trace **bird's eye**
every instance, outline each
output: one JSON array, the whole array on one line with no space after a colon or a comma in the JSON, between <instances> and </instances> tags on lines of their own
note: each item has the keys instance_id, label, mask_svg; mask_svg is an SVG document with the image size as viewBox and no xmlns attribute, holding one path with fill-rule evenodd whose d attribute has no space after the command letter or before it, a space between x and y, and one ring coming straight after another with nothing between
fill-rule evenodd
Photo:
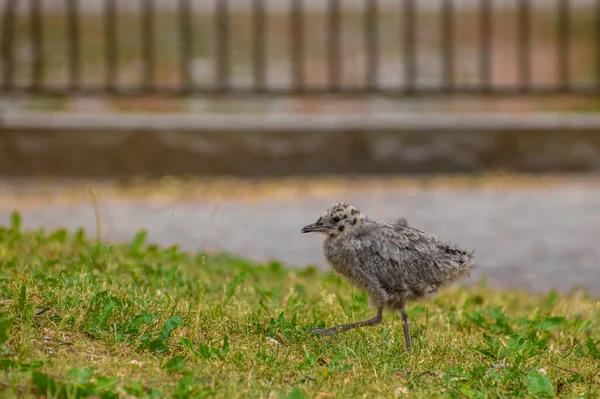
<instances>
[{"instance_id":1,"label":"bird's eye","mask_svg":"<svg viewBox=\"0 0 600 399\"><path fill-rule=\"evenodd\" d=\"M338 223L340 220L340 218L336 216L337 217L335 217L331 220L335 223Z\"/></svg>"}]
</instances>

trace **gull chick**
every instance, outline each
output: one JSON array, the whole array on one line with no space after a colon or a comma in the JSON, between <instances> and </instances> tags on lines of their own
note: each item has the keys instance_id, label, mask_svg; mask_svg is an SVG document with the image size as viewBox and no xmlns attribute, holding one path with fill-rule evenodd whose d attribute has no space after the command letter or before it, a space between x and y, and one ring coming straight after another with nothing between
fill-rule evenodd
<instances>
[{"instance_id":1,"label":"gull chick","mask_svg":"<svg viewBox=\"0 0 600 399\"><path fill-rule=\"evenodd\" d=\"M370 319L323 329L313 329L308 332L323 335L330 335L338 331L344 331L363 326L375 326L381 322L384 308L400 312L408 351L412 352L410 332L410 322L405 307L408 302L424 298L436 293L439 288L470 274L476 267L472 251L468 251L441 241L436 237L409 225L404 217L391 222L372 219L365 216L356 207L343 202L335 204L321 215L316 222L302 228L301 233L317 232L326 235L323 246L325 257L332 269L344 277L352 284L366 291L372 304L377 310L377 314Z\"/></svg>"}]
</instances>

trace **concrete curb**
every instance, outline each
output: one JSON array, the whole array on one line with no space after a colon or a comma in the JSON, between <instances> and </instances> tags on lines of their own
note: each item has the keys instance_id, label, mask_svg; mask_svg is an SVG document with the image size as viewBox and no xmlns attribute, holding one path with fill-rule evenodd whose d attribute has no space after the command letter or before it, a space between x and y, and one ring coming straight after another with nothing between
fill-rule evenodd
<instances>
[{"instance_id":1,"label":"concrete curb","mask_svg":"<svg viewBox=\"0 0 600 399\"><path fill-rule=\"evenodd\" d=\"M355 115L200 115L29 113L7 114L2 115L0 123L0 176L120 177L141 175L156 176L173 174L230 175L250 176L337 173L352 174L367 173L447 173L498 170L528 172L600 172L600 114L421 114L415 113L371 116Z\"/></svg>"},{"instance_id":2,"label":"concrete curb","mask_svg":"<svg viewBox=\"0 0 600 399\"><path fill-rule=\"evenodd\" d=\"M496 131L500 130L519 131L553 131L586 130L598 131L600 127L600 114L590 113L530 113L524 114L504 113L478 114L442 113L407 113L372 115L305 115L283 114L259 115L233 115L137 114L43 113L20 112L3 114L0 118L0 126L3 130L22 131L40 130L53 131L145 131L152 132L175 131L183 132L220 131L230 134L257 130L266 131L290 131L303 132L309 130L329 131L352 130L358 131L371 130L416 131L428 132L433 131Z\"/></svg>"}]
</instances>

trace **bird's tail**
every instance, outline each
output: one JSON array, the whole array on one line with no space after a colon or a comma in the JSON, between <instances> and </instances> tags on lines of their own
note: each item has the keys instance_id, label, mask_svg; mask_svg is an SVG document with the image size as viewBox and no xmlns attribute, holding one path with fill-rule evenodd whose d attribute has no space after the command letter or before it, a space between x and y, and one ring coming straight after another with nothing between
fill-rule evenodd
<instances>
[{"instance_id":1,"label":"bird's tail","mask_svg":"<svg viewBox=\"0 0 600 399\"><path fill-rule=\"evenodd\" d=\"M474 250L470 250L470 251L449 245L445 245L441 247L443 251L449 259L449 264L452 265L449 270L454 276L454 280L464 276L469 277L470 275L478 266L475 261Z\"/></svg>"},{"instance_id":2,"label":"bird's tail","mask_svg":"<svg viewBox=\"0 0 600 399\"><path fill-rule=\"evenodd\" d=\"M473 272L478 266L475 260L474 254L475 250L465 251L459 256L460 274L466 276L470 276L471 272Z\"/></svg>"}]
</instances>

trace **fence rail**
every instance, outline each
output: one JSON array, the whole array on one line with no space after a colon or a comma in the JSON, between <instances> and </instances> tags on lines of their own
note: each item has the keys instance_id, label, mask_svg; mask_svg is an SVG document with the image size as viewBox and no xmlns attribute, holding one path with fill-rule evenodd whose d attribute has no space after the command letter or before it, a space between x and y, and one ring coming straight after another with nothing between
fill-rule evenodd
<instances>
[{"instance_id":1,"label":"fence rail","mask_svg":"<svg viewBox=\"0 0 600 399\"><path fill-rule=\"evenodd\" d=\"M0 96L23 93L45 96L72 95L252 96L257 95L380 95L387 96L466 95L505 96L566 94L595 96L600 94L600 0L545 0L542 8L537 0L439 0L355 1L349 6L342 0L323 0L324 6L305 0L172 0L167 8L161 0L102 0L100 9L89 10L86 0L2 0Z\"/></svg>"}]
</instances>

